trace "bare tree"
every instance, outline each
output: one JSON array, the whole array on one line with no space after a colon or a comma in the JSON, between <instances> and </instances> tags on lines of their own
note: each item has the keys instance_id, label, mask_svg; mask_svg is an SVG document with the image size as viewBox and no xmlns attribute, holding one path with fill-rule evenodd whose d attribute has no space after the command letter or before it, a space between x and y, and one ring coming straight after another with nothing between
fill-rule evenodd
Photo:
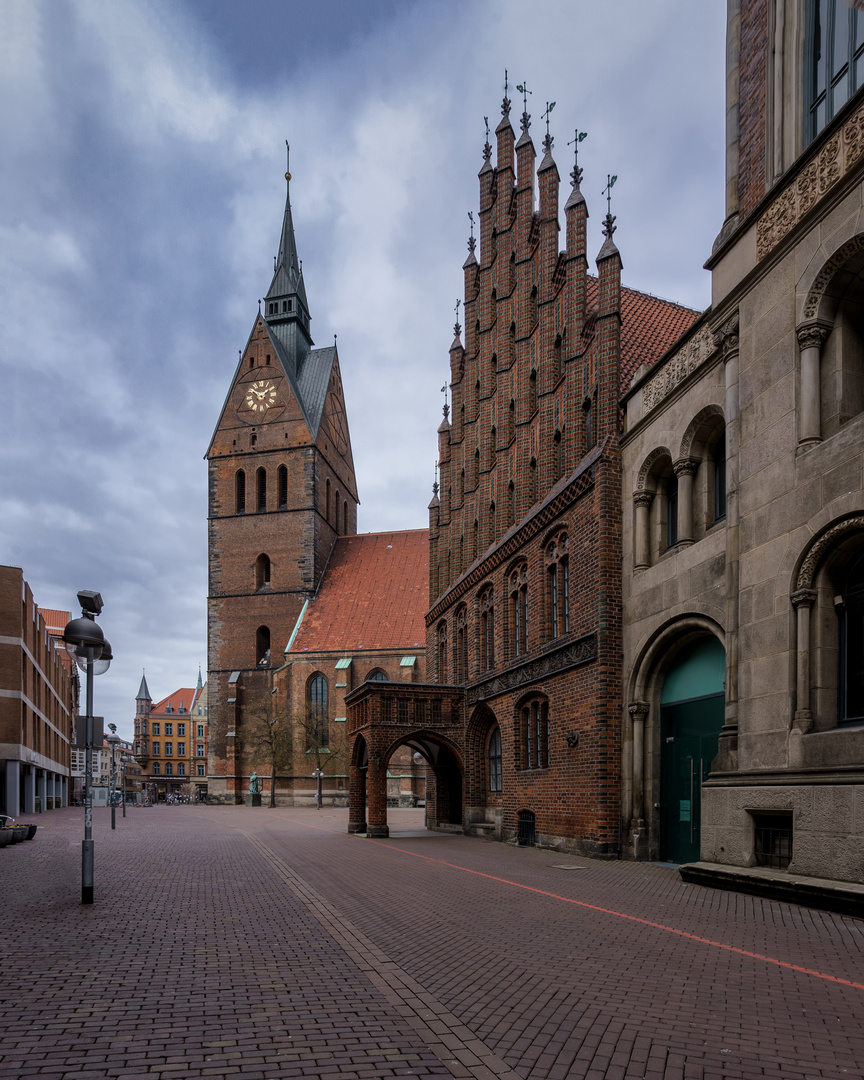
<instances>
[{"instance_id":1,"label":"bare tree","mask_svg":"<svg viewBox=\"0 0 864 1080\"><path fill-rule=\"evenodd\" d=\"M347 742L346 723L332 723L323 709L310 702L305 712L295 719L295 729L298 735L298 741L305 751L307 761L315 764L312 773L316 780L316 808L321 810L322 804L324 775L328 772L347 771Z\"/></svg>"},{"instance_id":2,"label":"bare tree","mask_svg":"<svg viewBox=\"0 0 864 1080\"><path fill-rule=\"evenodd\" d=\"M271 775L271 786L269 806L275 807L276 778L279 771L284 771L290 764L292 756L292 718L276 707L273 699L265 703L254 705L244 711L242 724L244 748L252 752L254 758L267 762Z\"/></svg>"}]
</instances>

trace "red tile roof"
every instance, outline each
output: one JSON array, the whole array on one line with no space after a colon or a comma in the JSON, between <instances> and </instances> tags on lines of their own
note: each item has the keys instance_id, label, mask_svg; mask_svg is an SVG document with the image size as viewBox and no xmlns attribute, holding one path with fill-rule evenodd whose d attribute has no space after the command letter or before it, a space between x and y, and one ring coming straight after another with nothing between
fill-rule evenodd
<instances>
[{"instance_id":1,"label":"red tile roof","mask_svg":"<svg viewBox=\"0 0 864 1080\"><path fill-rule=\"evenodd\" d=\"M621 295L622 316L621 335L621 394L629 389L634 373L642 364L653 365L682 334L694 323L701 313L666 300L622 286ZM598 300L598 278L588 275L586 305L589 316L595 311Z\"/></svg>"},{"instance_id":2,"label":"red tile roof","mask_svg":"<svg viewBox=\"0 0 864 1080\"><path fill-rule=\"evenodd\" d=\"M151 714L158 713L165 713L169 706L175 714L178 713L181 707L185 709L187 713L191 713L197 693L197 690L193 688L181 688L171 694L152 706L151 710Z\"/></svg>"},{"instance_id":3,"label":"red tile roof","mask_svg":"<svg viewBox=\"0 0 864 1080\"><path fill-rule=\"evenodd\" d=\"M429 530L412 530L347 536L337 539L316 596L310 602L289 653L393 649L415 649L425 647L425 614L429 600Z\"/></svg>"},{"instance_id":4,"label":"red tile roof","mask_svg":"<svg viewBox=\"0 0 864 1080\"><path fill-rule=\"evenodd\" d=\"M65 627L72 617L70 612L60 610L38 607L37 610L43 619L49 634L56 636L62 636Z\"/></svg>"}]
</instances>

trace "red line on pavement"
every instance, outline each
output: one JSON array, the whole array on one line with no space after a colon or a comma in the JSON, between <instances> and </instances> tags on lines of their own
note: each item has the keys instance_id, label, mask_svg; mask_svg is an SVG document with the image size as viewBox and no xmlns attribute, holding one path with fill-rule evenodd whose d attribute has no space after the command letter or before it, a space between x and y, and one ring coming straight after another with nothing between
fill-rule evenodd
<instances>
[{"instance_id":1,"label":"red line on pavement","mask_svg":"<svg viewBox=\"0 0 864 1080\"><path fill-rule=\"evenodd\" d=\"M389 850L409 855L434 863L528 891L567 903L657 929L703 944L790 970L864 991L864 984L849 980L709 939L669 926L544 890L454 864L366 837L355 837ZM341 832L294 819L279 818L296 824L342 836L348 835Z\"/></svg>"}]
</instances>

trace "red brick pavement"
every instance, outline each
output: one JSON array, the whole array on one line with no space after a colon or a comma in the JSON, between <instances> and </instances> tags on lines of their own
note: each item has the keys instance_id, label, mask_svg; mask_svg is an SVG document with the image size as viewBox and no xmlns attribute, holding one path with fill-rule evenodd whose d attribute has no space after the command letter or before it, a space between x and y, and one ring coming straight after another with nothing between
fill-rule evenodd
<instances>
[{"instance_id":1,"label":"red brick pavement","mask_svg":"<svg viewBox=\"0 0 864 1080\"><path fill-rule=\"evenodd\" d=\"M345 835L346 810L159 807L130 810L112 834L107 811L95 811L96 904L80 906L81 810L42 814L36 841L0 850L0 1031L0 1077L339 1077L587 1078L591 1080L716 1080L858 1078L864 1077L864 921L684 884L673 869L590 860L422 831L418 812L391 812L392 839L378 842Z\"/></svg>"}]
</instances>

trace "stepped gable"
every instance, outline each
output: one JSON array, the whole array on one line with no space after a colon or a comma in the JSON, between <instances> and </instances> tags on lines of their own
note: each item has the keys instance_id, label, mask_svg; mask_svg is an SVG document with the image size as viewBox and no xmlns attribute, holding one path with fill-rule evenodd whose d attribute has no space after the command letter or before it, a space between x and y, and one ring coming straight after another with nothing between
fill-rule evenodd
<instances>
[{"instance_id":1,"label":"stepped gable","mask_svg":"<svg viewBox=\"0 0 864 1080\"><path fill-rule=\"evenodd\" d=\"M652 367L703 313L675 303L623 286L621 292L621 394L629 388L636 370L644 363ZM592 312L598 304L598 280L590 274L587 278L587 310Z\"/></svg>"},{"instance_id":2,"label":"stepped gable","mask_svg":"<svg viewBox=\"0 0 864 1080\"><path fill-rule=\"evenodd\" d=\"M316 595L309 604L288 655L311 652L364 650L425 647L426 630L424 617L428 600L429 530L417 530L350 535L338 538Z\"/></svg>"}]
</instances>

